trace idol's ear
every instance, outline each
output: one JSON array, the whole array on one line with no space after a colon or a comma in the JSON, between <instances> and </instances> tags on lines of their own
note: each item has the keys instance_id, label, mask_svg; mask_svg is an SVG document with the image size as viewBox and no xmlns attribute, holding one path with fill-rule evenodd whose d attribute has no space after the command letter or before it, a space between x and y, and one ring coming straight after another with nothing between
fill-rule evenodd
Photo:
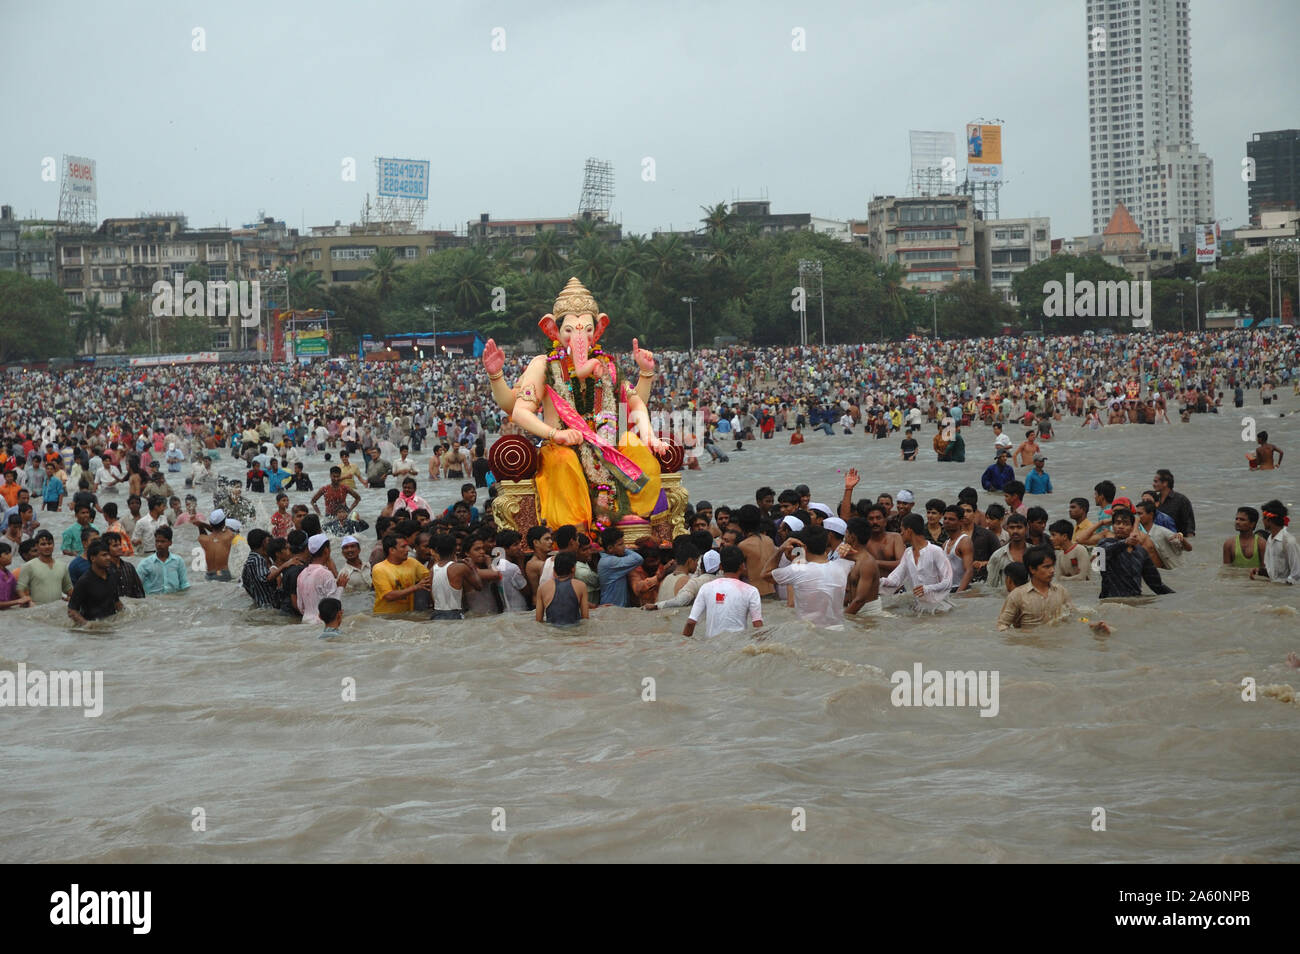
<instances>
[{"instance_id":1,"label":"idol's ear","mask_svg":"<svg viewBox=\"0 0 1300 954\"><path fill-rule=\"evenodd\" d=\"M538 328L545 333L552 342L559 343L559 330L556 323L554 315L548 313L541 318L538 323Z\"/></svg>"},{"instance_id":2,"label":"idol's ear","mask_svg":"<svg viewBox=\"0 0 1300 954\"><path fill-rule=\"evenodd\" d=\"M607 314L602 313L597 316L592 340L593 344L598 341L601 336L610 324L610 319Z\"/></svg>"}]
</instances>

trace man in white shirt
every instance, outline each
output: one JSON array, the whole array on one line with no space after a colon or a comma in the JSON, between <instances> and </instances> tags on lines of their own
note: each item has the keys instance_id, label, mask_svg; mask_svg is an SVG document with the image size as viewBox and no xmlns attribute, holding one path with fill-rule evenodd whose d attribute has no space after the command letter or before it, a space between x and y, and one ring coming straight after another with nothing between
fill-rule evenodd
<instances>
[{"instance_id":1,"label":"man in white shirt","mask_svg":"<svg viewBox=\"0 0 1300 954\"><path fill-rule=\"evenodd\" d=\"M160 496L152 496L148 498L149 513L137 520L131 534L131 542L136 553L144 555L155 553L155 533L159 526L168 526L168 519L165 512L166 500Z\"/></svg>"},{"instance_id":2,"label":"man in white shirt","mask_svg":"<svg viewBox=\"0 0 1300 954\"><path fill-rule=\"evenodd\" d=\"M788 537L769 559L763 569L763 579L788 586L793 590L796 613L803 620L819 627L830 627L842 624L844 620L844 601L849 575L854 565L851 560L843 559L827 562L828 533L824 528L814 526L803 529L798 536ZM807 563L793 563L779 568L775 565L783 553L788 559L792 550L801 544L805 548ZM840 556L846 556L851 549L842 543L838 551Z\"/></svg>"},{"instance_id":3,"label":"man in white shirt","mask_svg":"<svg viewBox=\"0 0 1300 954\"><path fill-rule=\"evenodd\" d=\"M757 589L738 578L746 560L743 553L738 547L722 547L719 554L723 576L703 585L697 594L683 632L683 636L693 636L697 622L707 612L707 624L706 639L725 632L744 632L748 620L758 629L763 626L760 596Z\"/></svg>"},{"instance_id":4,"label":"man in white shirt","mask_svg":"<svg viewBox=\"0 0 1300 954\"><path fill-rule=\"evenodd\" d=\"M915 513L910 513L901 520L901 532L906 548L898 565L881 583L881 592L891 592L904 583L916 599L915 608L918 613L930 613L945 612L953 608L948 596L952 586L952 566L942 548L928 541L925 535L925 518Z\"/></svg>"},{"instance_id":5,"label":"man in white shirt","mask_svg":"<svg viewBox=\"0 0 1300 954\"><path fill-rule=\"evenodd\" d=\"M1275 498L1264 504L1261 509L1265 528L1270 534L1264 551L1263 568L1250 570L1251 579L1266 578L1271 581L1292 584L1300 583L1300 546L1287 527L1289 521L1288 508Z\"/></svg>"}]
</instances>

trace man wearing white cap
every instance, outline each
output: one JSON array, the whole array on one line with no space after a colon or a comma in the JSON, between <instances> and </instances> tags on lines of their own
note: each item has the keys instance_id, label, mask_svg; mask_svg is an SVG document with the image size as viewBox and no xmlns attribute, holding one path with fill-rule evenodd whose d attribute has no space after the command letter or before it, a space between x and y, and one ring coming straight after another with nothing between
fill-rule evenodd
<instances>
[{"instance_id":1,"label":"man wearing white cap","mask_svg":"<svg viewBox=\"0 0 1300 954\"><path fill-rule=\"evenodd\" d=\"M717 550L710 549L704 553L697 563L696 572L690 576L674 596L642 607L646 610L655 610L675 608L692 604L701 587L719 577L720 558Z\"/></svg>"},{"instance_id":2,"label":"man wearing white cap","mask_svg":"<svg viewBox=\"0 0 1300 954\"><path fill-rule=\"evenodd\" d=\"M349 535L342 539L340 546L345 563L341 570L338 580L338 586L344 590L369 590L373 587L369 565L360 557L361 547L359 540L354 536Z\"/></svg>"},{"instance_id":3,"label":"man wearing white cap","mask_svg":"<svg viewBox=\"0 0 1300 954\"><path fill-rule=\"evenodd\" d=\"M337 597L341 594L335 578L328 566L331 547L329 537L323 533L309 537L307 548L311 555L309 564L298 574L296 585L298 605L302 612L302 622L319 624L321 620L318 608L321 600L330 597Z\"/></svg>"},{"instance_id":4,"label":"man wearing white cap","mask_svg":"<svg viewBox=\"0 0 1300 954\"><path fill-rule=\"evenodd\" d=\"M829 536L825 528L800 528L800 538L792 534L783 541L779 554L774 554L763 569L763 578L790 589L798 617L814 625L826 627L842 624L844 616L844 600L848 577L854 565L852 560L844 559L828 562L827 553ZM808 562L776 567L777 556L787 559L795 546L801 543ZM849 548L842 545L838 550L840 558L848 555Z\"/></svg>"},{"instance_id":5,"label":"man wearing white cap","mask_svg":"<svg viewBox=\"0 0 1300 954\"><path fill-rule=\"evenodd\" d=\"M886 524L886 532L893 533L900 533L902 520L907 515L912 512L915 502L915 497L910 490L905 489L899 491L896 497L896 509L889 517Z\"/></svg>"},{"instance_id":6,"label":"man wearing white cap","mask_svg":"<svg viewBox=\"0 0 1300 954\"><path fill-rule=\"evenodd\" d=\"M777 532L779 540L779 546L783 545L790 537L801 532L806 528L804 522L795 516L787 515L781 519L777 526ZM782 582L775 582L775 591L778 599L787 602L787 605L793 605L792 598L787 587ZM780 557L778 566L783 568L790 565L789 549L778 549L774 554Z\"/></svg>"},{"instance_id":7,"label":"man wearing white cap","mask_svg":"<svg viewBox=\"0 0 1300 954\"><path fill-rule=\"evenodd\" d=\"M206 522L195 521L195 525L199 532L198 542L204 553L206 569L206 579L211 582L231 582L232 578L229 568L229 555L236 533L228 524L224 510L218 508L211 512Z\"/></svg>"},{"instance_id":8,"label":"man wearing white cap","mask_svg":"<svg viewBox=\"0 0 1300 954\"><path fill-rule=\"evenodd\" d=\"M815 502L810 502L806 509L811 519L812 526L823 526L826 519L834 516L833 512L829 506L823 503Z\"/></svg>"}]
</instances>

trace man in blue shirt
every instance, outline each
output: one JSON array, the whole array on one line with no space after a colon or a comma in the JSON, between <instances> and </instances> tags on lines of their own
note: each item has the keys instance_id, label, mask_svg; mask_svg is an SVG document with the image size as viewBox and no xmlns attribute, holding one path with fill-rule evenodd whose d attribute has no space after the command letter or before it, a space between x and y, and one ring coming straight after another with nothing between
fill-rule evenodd
<instances>
[{"instance_id":1,"label":"man in blue shirt","mask_svg":"<svg viewBox=\"0 0 1300 954\"><path fill-rule=\"evenodd\" d=\"M1015 479L1014 469L1007 463L1008 451L1004 450L999 450L996 455L995 462L986 469L981 478L981 484L984 490L1001 493L1005 485Z\"/></svg>"},{"instance_id":2,"label":"man in blue shirt","mask_svg":"<svg viewBox=\"0 0 1300 954\"><path fill-rule=\"evenodd\" d=\"M46 480L43 488L42 495L45 510L57 512L60 508L65 494L65 489L62 481L55 476L55 469L53 463L45 464L46 472Z\"/></svg>"},{"instance_id":3,"label":"man in blue shirt","mask_svg":"<svg viewBox=\"0 0 1300 954\"><path fill-rule=\"evenodd\" d=\"M155 552L142 560L138 565L137 572L142 582L146 594L151 595L182 592L190 588L186 561L170 552L174 532L169 526L163 525L156 528L154 536Z\"/></svg>"},{"instance_id":4,"label":"man in blue shirt","mask_svg":"<svg viewBox=\"0 0 1300 954\"><path fill-rule=\"evenodd\" d=\"M278 494L283 488L284 481L288 480L291 476L289 472L281 468L279 460L272 458L266 471L266 476L269 482L269 492L273 494Z\"/></svg>"},{"instance_id":5,"label":"man in blue shirt","mask_svg":"<svg viewBox=\"0 0 1300 954\"><path fill-rule=\"evenodd\" d=\"M601 555L597 567L597 572L600 584L600 603L624 607L630 606L627 577L631 570L643 563L641 554L627 551L623 531L616 528L608 528L601 534L601 544L604 551Z\"/></svg>"},{"instance_id":6,"label":"man in blue shirt","mask_svg":"<svg viewBox=\"0 0 1300 954\"><path fill-rule=\"evenodd\" d=\"M1027 474L1024 482L1027 494L1051 494L1053 490L1050 477L1044 470L1046 458L1043 453L1036 453L1033 457L1034 469Z\"/></svg>"}]
</instances>

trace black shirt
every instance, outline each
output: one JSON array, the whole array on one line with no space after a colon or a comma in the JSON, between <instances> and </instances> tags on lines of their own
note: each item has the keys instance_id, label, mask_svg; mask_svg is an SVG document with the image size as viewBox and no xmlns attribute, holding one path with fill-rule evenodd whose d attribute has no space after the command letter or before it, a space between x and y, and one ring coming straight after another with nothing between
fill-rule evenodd
<instances>
[{"instance_id":1,"label":"black shirt","mask_svg":"<svg viewBox=\"0 0 1300 954\"><path fill-rule=\"evenodd\" d=\"M905 460L913 460L917 454L919 443L913 438L909 437L903 440L900 445Z\"/></svg>"},{"instance_id":2,"label":"black shirt","mask_svg":"<svg viewBox=\"0 0 1300 954\"><path fill-rule=\"evenodd\" d=\"M281 589L281 599L280 608L282 612L299 617L303 614L294 609L292 599L296 598L296 586L297 578L306 565L296 563L284 568L279 575L279 582Z\"/></svg>"},{"instance_id":3,"label":"black shirt","mask_svg":"<svg viewBox=\"0 0 1300 954\"><path fill-rule=\"evenodd\" d=\"M1187 536L1195 535L1195 523L1192 505L1189 499L1184 495L1175 491L1171 491L1163 503L1159 504L1157 509L1167 515L1174 521L1177 532Z\"/></svg>"},{"instance_id":4,"label":"black shirt","mask_svg":"<svg viewBox=\"0 0 1300 954\"><path fill-rule=\"evenodd\" d=\"M486 477L491 471L490 463L485 458L481 457L473 462L472 469L473 478L477 487L487 487L487 482Z\"/></svg>"},{"instance_id":5,"label":"black shirt","mask_svg":"<svg viewBox=\"0 0 1300 954\"><path fill-rule=\"evenodd\" d=\"M1098 545L1103 552L1104 560L1101 576L1101 589L1100 598L1117 597L1136 597L1141 595L1143 580L1157 594L1173 594L1173 590L1164 584L1158 570L1152 562L1145 548L1138 546L1129 548L1127 541L1110 538L1102 540Z\"/></svg>"},{"instance_id":6,"label":"black shirt","mask_svg":"<svg viewBox=\"0 0 1300 954\"><path fill-rule=\"evenodd\" d=\"M305 471L300 473L296 472L289 477L283 484L284 489L294 489L298 491L310 491L314 489L312 481Z\"/></svg>"},{"instance_id":7,"label":"black shirt","mask_svg":"<svg viewBox=\"0 0 1300 954\"><path fill-rule=\"evenodd\" d=\"M102 619L115 614L118 600L118 582L115 574L111 572L104 578L99 577L92 569L81 577L73 588L69 599L68 608L79 613L86 620Z\"/></svg>"},{"instance_id":8,"label":"black shirt","mask_svg":"<svg viewBox=\"0 0 1300 954\"><path fill-rule=\"evenodd\" d=\"M124 559L120 565L110 565L109 574L110 581L114 579L118 596L140 599L147 597L141 580L135 567Z\"/></svg>"}]
</instances>

